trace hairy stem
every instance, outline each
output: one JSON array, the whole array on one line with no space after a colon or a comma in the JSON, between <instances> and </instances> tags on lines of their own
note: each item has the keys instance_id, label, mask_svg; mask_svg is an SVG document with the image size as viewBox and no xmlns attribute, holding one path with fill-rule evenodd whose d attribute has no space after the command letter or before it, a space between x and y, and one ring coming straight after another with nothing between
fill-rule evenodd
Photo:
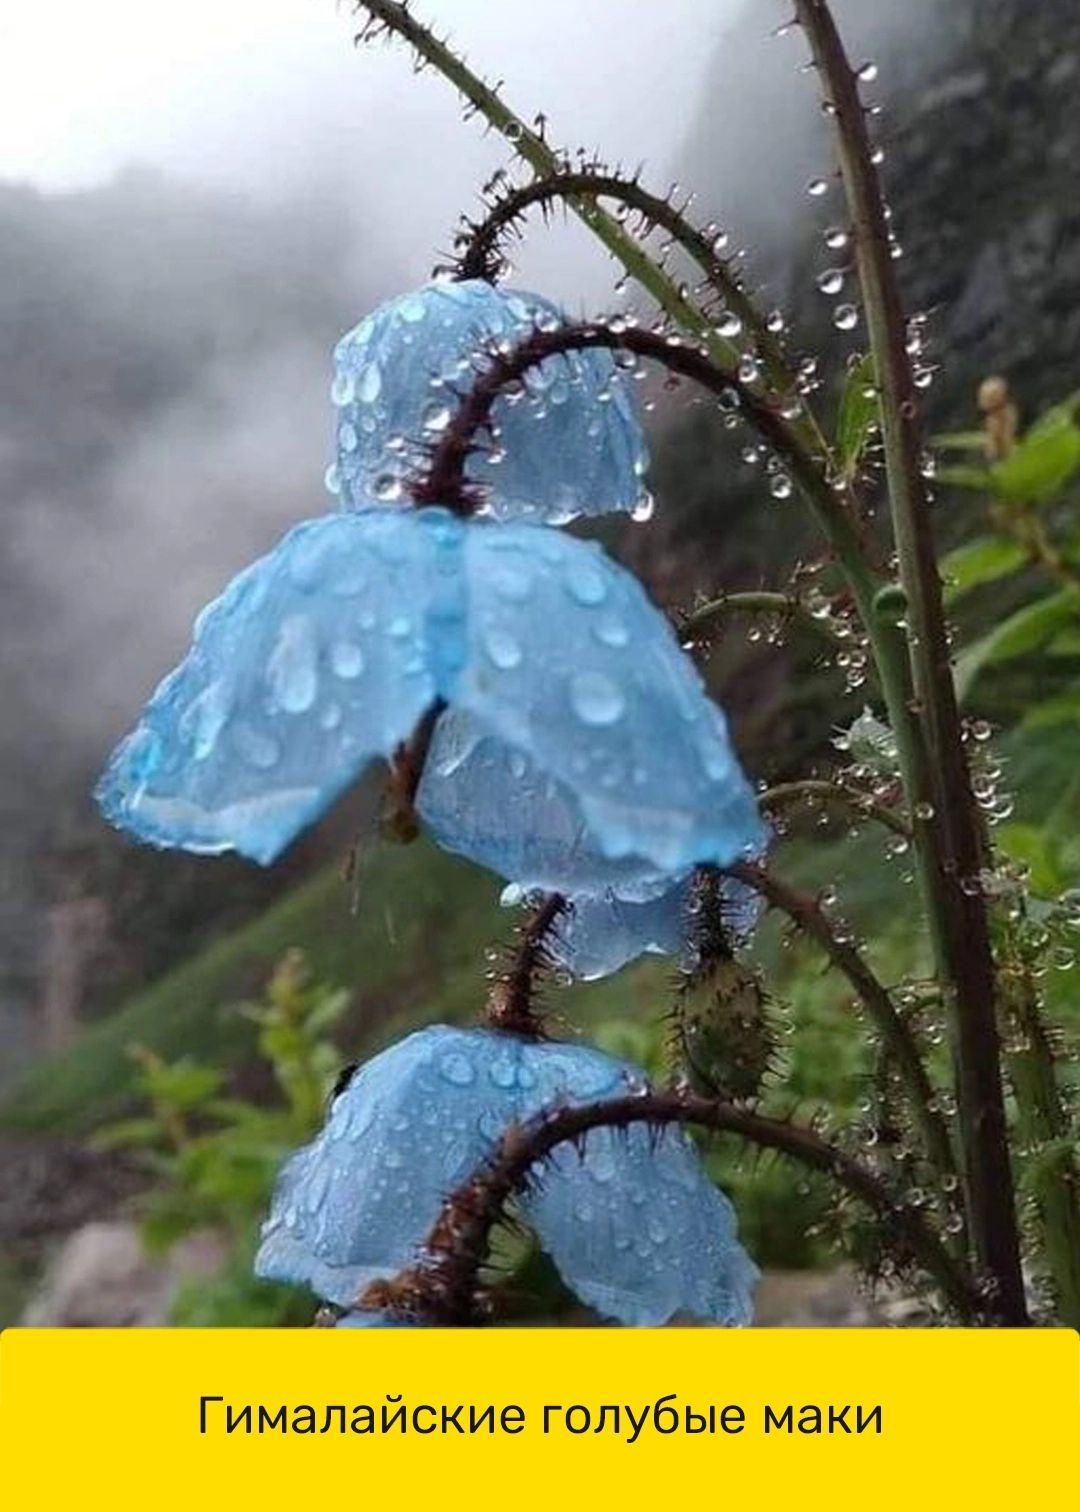
<instances>
[{"instance_id":1,"label":"hairy stem","mask_svg":"<svg viewBox=\"0 0 1080 1512\"><path fill-rule=\"evenodd\" d=\"M842 176L854 230L855 255L879 386L886 474L909 633L907 638L913 685L927 761L919 784L928 783L931 811L920 847L941 967L953 990L953 1042L970 1229L978 1258L993 1283L1003 1322L1027 1323L1012 1172L1009 1159L995 1003L996 981L985 903L976 881L985 862L985 846L972 794L955 693L934 540L922 471L917 392L906 347L906 327L890 253L887 217L858 86L826 0L795 0L796 15L808 38L834 120ZM912 794L912 809L928 800L922 794Z\"/></svg>"},{"instance_id":2,"label":"hairy stem","mask_svg":"<svg viewBox=\"0 0 1080 1512\"><path fill-rule=\"evenodd\" d=\"M910 839L911 829L904 817L886 804L841 783L824 779L800 779L766 788L759 796L760 806L767 811L809 799L843 806L854 816L861 819L872 818L901 838Z\"/></svg>"},{"instance_id":3,"label":"hairy stem","mask_svg":"<svg viewBox=\"0 0 1080 1512\"><path fill-rule=\"evenodd\" d=\"M904 1082L915 1120L921 1131L928 1156L940 1177L948 1176L956 1170L946 1127L935 1107L934 1092L914 1038L887 991L854 945L840 937L816 900L798 891L759 863L745 861L724 869L789 917L800 930L819 945L831 963L851 983L888 1050L892 1053Z\"/></svg>"},{"instance_id":4,"label":"hairy stem","mask_svg":"<svg viewBox=\"0 0 1080 1512\"><path fill-rule=\"evenodd\" d=\"M546 1109L523 1125L509 1128L489 1162L448 1198L426 1244L426 1258L390 1282L375 1282L359 1300L361 1307L386 1308L435 1322L456 1323L474 1321L480 1271L488 1252L491 1234L513 1196L525 1189L532 1173L560 1144L581 1141L590 1130L601 1127L626 1128L634 1124L692 1124L712 1131L733 1134L765 1149L774 1150L830 1178L867 1205L891 1228L910 1256L934 1279L947 1303L961 1321L974 1324L981 1318L981 1304L971 1281L918 1210L903 1205L872 1170L807 1129L763 1116L738 1105L716 1101L680 1089L633 1094L604 1102Z\"/></svg>"},{"instance_id":5,"label":"hairy stem","mask_svg":"<svg viewBox=\"0 0 1080 1512\"><path fill-rule=\"evenodd\" d=\"M507 969L496 977L489 993L486 1009L486 1023L505 1032L536 1038L543 1034L543 1021L536 1001L538 978L550 963L546 945L554 924L568 905L562 894L552 892L542 901L521 929Z\"/></svg>"}]
</instances>

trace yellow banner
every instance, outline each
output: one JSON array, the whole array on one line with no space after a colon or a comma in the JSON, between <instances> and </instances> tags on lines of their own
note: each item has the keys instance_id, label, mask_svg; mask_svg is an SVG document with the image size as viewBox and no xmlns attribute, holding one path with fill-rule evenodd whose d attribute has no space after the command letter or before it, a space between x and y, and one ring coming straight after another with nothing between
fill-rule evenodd
<instances>
[{"instance_id":1,"label":"yellow banner","mask_svg":"<svg viewBox=\"0 0 1080 1512\"><path fill-rule=\"evenodd\" d=\"M84 1331L9 1330L0 1337L0 1506L124 1511L370 1508L388 1512L505 1506L513 1512L720 1507L820 1509L1014 1509L1080 1496L1080 1336L1067 1332L933 1331L503 1330L452 1332L421 1330Z\"/></svg>"}]
</instances>

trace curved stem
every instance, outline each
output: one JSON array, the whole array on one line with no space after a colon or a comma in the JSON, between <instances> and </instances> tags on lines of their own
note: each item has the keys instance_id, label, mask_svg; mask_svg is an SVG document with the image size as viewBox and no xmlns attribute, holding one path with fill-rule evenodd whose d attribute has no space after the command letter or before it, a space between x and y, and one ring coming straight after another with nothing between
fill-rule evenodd
<instances>
[{"instance_id":1,"label":"curved stem","mask_svg":"<svg viewBox=\"0 0 1080 1512\"><path fill-rule=\"evenodd\" d=\"M374 1282L358 1300L361 1307L397 1311L437 1323L461 1323L475 1320L479 1273L488 1253L491 1234L513 1196L525 1189L535 1168L563 1143L581 1141L589 1131L600 1127L625 1128L641 1122L657 1127L677 1123L735 1135L761 1147L776 1151L831 1178L868 1206L893 1230L915 1261L935 1280L948 1304L964 1323L978 1323L984 1312L973 1283L918 1210L902 1205L872 1170L807 1129L762 1116L740 1105L716 1101L680 1089L632 1094L598 1103L544 1110L523 1125L509 1128L490 1160L448 1198L425 1246L426 1258L389 1282Z\"/></svg>"},{"instance_id":2,"label":"curved stem","mask_svg":"<svg viewBox=\"0 0 1080 1512\"><path fill-rule=\"evenodd\" d=\"M920 850L941 967L953 990L953 1044L971 1231L978 1257L997 1287L1002 1311L1013 1323L1027 1323L1014 1190L1008 1147L996 1011L996 977L985 904L977 880L985 862L985 842L972 794L958 711L930 514L922 472L918 396L906 347L906 327L890 251L887 216L858 86L826 0L795 0L796 15L808 38L835 123L841 171L854 230L855 254L879 386L885 465L907 622L911 673L927 760L922 772L931 808ZM912 793L912 808L927 800Z\"/></svg>"},{"instance_id":3,"label":"curved stem","mask_svg":"<svg viewBox=\"0 0 1080 1512\"><path fill-rule=\"evenodd\" d=\"M468 244L457 265L462 278L493 278L500 238L531 208L588 196L611 200L640 214L644 220L663 228L700 268L728 311L735 315L752 338L773 387L780 393L796 392L796 376L787 365L783 349L753 301L705 231L695 226L668 200L645 189L637 179L628 179L618 174L584 169L576 171L562 170L508 190L483 219L472 226Z\"/></svg>"},{"instance_id":4,"label":"curved stem","mask_svg":"<svg viewBox=\"0 0 1080 1512\"><path fill-rule=\"evenodd\" d=\"M911 839L911 829L904 817L880 801L837 782L824 779L800 779L766 788L759 796L760 806L767 810L809 798L842 805L849 809L852 814L863 819L872 818L904 839Z\"/></svg>"},{"instance_id":5,"label":"curved stem","mask_svg":"<svg viewBox=\"0 0 1080 1512\"><path fill-rule=\"evenodd\" d=\"M680 631L691 636L710 629L712 623L729 615L742 613L771 615L783 620L796 618L831 642L837 640L826 621L816 616L804 600L793 594L765 590L730 591L700 605L680 618Z\"/></svg>"},{"instance_id":6,"label":"curved stem","mask_svg":"<svg viewBox=\"0 0 1080 1512\"><path fill-rule=\"evenodd\" d=\"M723 870L748 886L785 914L823 950L833 966L849 980L897 1064L905 1084L915 1120L920 1127L927 1155L941 1177L955 1172L954 1157L945 1125L934 1104L934 1092L915 1041L887 991L854 945L840 938L817 901L795 889L757 862L744 861Z\"/></svg>"}]
</instances>

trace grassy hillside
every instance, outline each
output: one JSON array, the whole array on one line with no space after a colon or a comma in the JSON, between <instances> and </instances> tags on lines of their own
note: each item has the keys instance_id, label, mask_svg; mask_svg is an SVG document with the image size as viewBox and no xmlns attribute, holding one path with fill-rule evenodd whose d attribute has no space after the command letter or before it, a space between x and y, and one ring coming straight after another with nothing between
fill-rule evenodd
<instances>
[{"instance_id":1,"label":"grassy hillside","mask_svg":"<svg viewBox=\"0 0 1080 1512\"><path fill-rule=\"evenodd\" d=\"M319 977L349 989L354 997L341 1042L349 1055L369 1051L411 1024L439 1020L467 1021L483 1003L484 948L509 937L515 916L497 906L498 885L492 877L422 842L409 847L381 847L364 861L356 916L350 913L350 892L335 868L316 876L248 926L225 937L155 983L85 1033L69 1053L36 1066L0 1104L0 1126L77 1134L115 1113L130 1090L133 1070L126 1049L135 1042L150 1046L168 1059L185 1054L220 1064L241 1064L252 1039L252 1027L236 1006L258 994L276 962L288 948L301 947ZM634 1014L635 1007L654 995L664 968L652 966L593 987L557 993L556 1007L594 1019Z\"/></svg>"}]
</instances>

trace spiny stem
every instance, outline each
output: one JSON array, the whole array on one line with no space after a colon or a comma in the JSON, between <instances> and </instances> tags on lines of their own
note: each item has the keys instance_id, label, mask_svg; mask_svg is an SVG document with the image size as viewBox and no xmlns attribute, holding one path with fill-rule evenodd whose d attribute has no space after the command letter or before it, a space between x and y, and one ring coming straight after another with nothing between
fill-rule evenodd
<instances>
[{"instance_id":1,"label":"spiny stem","mask_svg":"<svg viewBox=\"0 0 1080 1512\"><path fill-rule=\"evenodd\" d=\"M679 627L682 634L689 637L709 631L714 623L731 615L748 613L774 616L781 620L797 619L831 642L837 639L826 620L815 615L807 603L799 595L767 590L746 590L723 593L716 598L701 604L681 618Z\"/></svg>"},{"instance_id":2,"label":"spiny stem","mask_svg":"<svg viewBox=\"0 0 1080 1512\"><path fill-rule=\"evenodd\" d=\"M623 1129L643 1122L658 1128L675 1122L735 1135L761 1147L775 1151L828 1176L874 1210L898 1235L915 1261L934 1279L947 1303L964 1323L980 1322L984 1310L971 1280L917 1209L904 1206L872 1170L810 1130L762 1116L743 1107L675 1089L632 1094L603 1102L546 1109L523 1125L510 1127L487 1163L449 1197L426 1242L424 1259L392 1280L372 1284L358 1300L362 1308L386 1309L434 1323L457 1324L475 1321L479 1274L489 1249L491 1234L513 1196L527 1188L531 1173L563 1143L582 1141L589 1131L602 1127Z\"/></svg>"},{"instance_id":3,"label":"spiny stem","mask_svg":"<svg viewBox=\"0 0 1080 1512\"><path fill-rule=\"evenodd\" d=\"M506 1032L536 1038L543 1034L543 1023L536 1000L538 976L550 963L547 947L551 931L556 921L568 906L562 894L552 892L543 900L520 931L518 941L507 970L497 976L489 993L485 1016L488 1025Z\"/></svg>"},{"instance_id":4,"label":"spiny stem","mask_svg":"<svg viewBox=\"0 0 1080 1512\"><path fill-rule=\"evenodd\" d=\"M589 195L611 200L638 213L648 223L662 227L698 266L729 312L736 316L752 340L772 385L781 394L796 393L796 376L788 366L782 346L708 234L691 223L671 201L647 190L637 179L593 169L562 170L509 189L473 227L458 265L461 278L493 278L500 239L529 208Z\"/></svg>"},{"instance_id":5,"label":"spiny stem","mask_svg":"<svg viewBox=\"0 0 1080 1512\"><path fill-rule=\"evenodd\" d=\"M764 789L758 797L762 808L768 811L807 799L816 799L846 807L855 817L872 818L904 839L911 839L911 829L904 817L886 804L841 783L824 779L799 779Z\"/></svg>"},{"instance_id":6,"label":"spiny stem","mask_svg":"<svg viewBox=\"0 0 1080 1512\"><path fill-rule=\"evenodd\" d=\"M934 540L921 463L918 397L906 344L906 327L890 252L887 217L858 86L826 0L795 0L796 15L808 38L835 125L841 171L854 232L855 255L879 386L886 474L908 626L908 652L927 762L922 772L932 807L920 849L934 920L933 934L943 972L953 989L953 1041L970 1227L979 1261L997 1286L1002 1319L1015 1324L1027 1323L1012 1172L1009 1158L995 1002L996 982L985 903L976 881L985 863L985 845L972 794L955 693ZM926 798L912 793L912 810Z\"/></svg>"},{"instance_id":7,"label":"spiny stem","mask_svg":"<svg viewBox=\"0 0 1080 1512\"><path fill-rule=\"evenodd\" d=\"M745 861L724 870L754 890L791 919L801 931L818 944L831 962L850 982L895 1060L905 1083L914 1116L922 1132L926 1152L940 1177L949 1177L956 1169L946 1127L935 1107L934 1092L914 1038L887 991L854 945L840 938L820 905L811 897L800 892L759 863Z\"/></svg>"}]
</instances>

